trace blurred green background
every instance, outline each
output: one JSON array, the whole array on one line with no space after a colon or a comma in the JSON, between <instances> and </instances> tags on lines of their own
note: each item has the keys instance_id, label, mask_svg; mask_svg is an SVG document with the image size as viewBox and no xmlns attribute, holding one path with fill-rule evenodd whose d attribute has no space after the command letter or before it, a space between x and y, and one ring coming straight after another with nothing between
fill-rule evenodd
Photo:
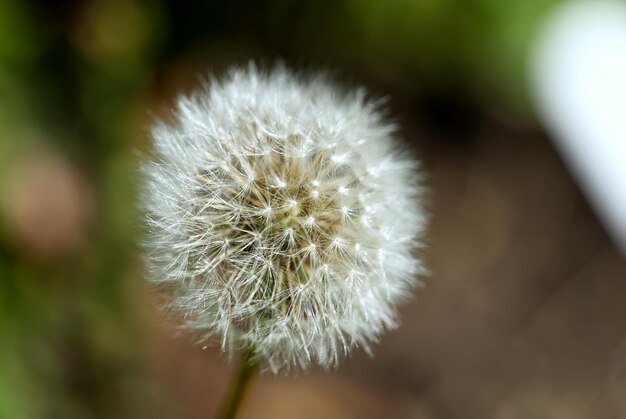
<instances>
[{"instance_id":1,"label":"blurred green background","mask_svg":"<svg viewBox=\"0 0 626 419\"><path fill-rule=\"evenodd\" d=\"M252 59L270 65L280 59L294 69L331 69L339 80L367 86L373 94L387 96L408 142L423 158L433 192L434 223L427 258L434 273L416 303L405 309L402 329L384 338L379 356L371 359L358 354L334 374L315 373L296 379L263 377L252 395L254 408L245 417L567 418L588 417L626 417L626 408L608 396L581 406L578 390L597 385L593 354L626 363L618 348L624 310L590 314L595 319L587 330L596 349L550 370L561 349L568 354L578 335L561 336L552 353L527 324L556 301L557 330L577 329L578 293L560 303L552 298L582 269L599 257L613 268L591 278L622 277L625 268L534 119L526 82L526 58L540 23L558 0L308 0L214 1L136 0L50 1L0 0L0 419L212 417L224 393L232 368L215 349L201 350L159 313L153 291L143 283L136 241L140 229L135 206L137 151L149 149L146 130L155 115L166 115L176 94L191 90L203 76ZM499 368L484 370L483 355L492 353ZM596 297L603 302L621 285L608 281L614 287ZM564 370L572 374L566 386L558 381ZM569 392L572 381L586 384ZM617 383L626 374L618 368ZM611 300L617 308L625 301Z\"/></svg>"}]
</instances>

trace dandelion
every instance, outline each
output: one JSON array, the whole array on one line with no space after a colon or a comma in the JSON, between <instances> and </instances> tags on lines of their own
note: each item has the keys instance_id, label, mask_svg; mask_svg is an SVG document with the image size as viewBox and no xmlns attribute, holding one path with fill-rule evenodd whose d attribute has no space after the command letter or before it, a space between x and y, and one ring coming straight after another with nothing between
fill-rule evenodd
<instances>
[{"instance_id":1,"label":"dandelion","mask_svg":"<svg viewBox=\"0 0 626 419\"><path fill-rule=\"evenodd\" d=\"M171 297L171 307L184 314L185 326L196 330L202 342L216 338L227 353L243 348L254 361L262 361L273 372L294 367L305 369L312 365L333 366L356 345L367 350L383 331L396 325L398 303L409 294L423 268L415 253L426 219L420 203L422 189L417 165L397 145L394 126L385 120L378 102L368 100L362 90L346 92L330 83L325 76L297 77L280 66L267 74L252 66L232 69L223 80L212 80L201 89L178 100L173 123L158 123L152 130L155 154L142 165L145 180L143 202L147 218L150 280L165 285Z\"/></svg>"}]
</instances>

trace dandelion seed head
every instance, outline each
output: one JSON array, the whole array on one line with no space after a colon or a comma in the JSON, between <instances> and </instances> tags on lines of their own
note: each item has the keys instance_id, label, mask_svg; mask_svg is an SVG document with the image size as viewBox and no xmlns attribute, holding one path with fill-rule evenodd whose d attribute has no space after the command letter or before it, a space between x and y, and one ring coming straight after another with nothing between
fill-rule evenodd
<instances>
[{"instance_id":1,"label":"dandelion seed head","mask_svg":"<svg viewBox=\"0 0 626 419\"><path fill-rule=\"evenodd\" d=\"M152 132L155 153L141 165L145 179L142 199L146 214L149 279L167 285L172 307L183 314L186 326L197 330L203 343L217 337L226 352L251 346L272 371L313 365L332 366L355 345L367 348L384 330L395 326L397 304L408 295L423 267L415 252L426 220L420 202L422 190L417 164L403 156L394 137L394 129L361 91L345 92L322 77L297 77L280 66L267 74L252 67L232 69L224 79L212 81L198 91L179 99L173 124L157 123Z\"/></svg>"}]
</instances>

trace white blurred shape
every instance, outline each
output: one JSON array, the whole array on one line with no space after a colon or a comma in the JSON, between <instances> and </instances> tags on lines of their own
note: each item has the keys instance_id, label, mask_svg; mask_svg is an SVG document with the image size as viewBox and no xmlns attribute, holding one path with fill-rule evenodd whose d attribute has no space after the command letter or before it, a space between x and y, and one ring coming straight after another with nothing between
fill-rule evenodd
<instances>
[{"instance_id":1,"label":"white blurred shape","mask_svg":"<svg viewBox=\"0 0 626 419\"><path fill-rule=\"evenodd\" d=\"M531 79L540 116L557 143L557 147L598 213L609 233L626 254L626 3L621 1L575 1L564 4L549 18L540 35L532 58Z\"/></svg>"}]
</instances>

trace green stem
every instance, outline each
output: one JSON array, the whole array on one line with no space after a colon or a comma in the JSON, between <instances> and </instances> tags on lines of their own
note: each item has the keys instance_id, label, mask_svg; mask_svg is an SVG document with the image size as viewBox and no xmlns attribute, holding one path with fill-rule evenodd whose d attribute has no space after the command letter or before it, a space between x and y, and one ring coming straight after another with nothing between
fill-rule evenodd
<instances>
[{"instance_id":1,"label":"green stem","mask_svg":"<svg viewBox=\"0 0 626 419\"><path fill-rule=\"evenodd\" d=\"M258 367L258 363L254 359L254 351L249 348L242 356L238 370L233 382L230 388L228 397L224 405L223 405L220 417L222 419L234 419L240 406L250 382Z\"/></svg>"}]
</instances>

